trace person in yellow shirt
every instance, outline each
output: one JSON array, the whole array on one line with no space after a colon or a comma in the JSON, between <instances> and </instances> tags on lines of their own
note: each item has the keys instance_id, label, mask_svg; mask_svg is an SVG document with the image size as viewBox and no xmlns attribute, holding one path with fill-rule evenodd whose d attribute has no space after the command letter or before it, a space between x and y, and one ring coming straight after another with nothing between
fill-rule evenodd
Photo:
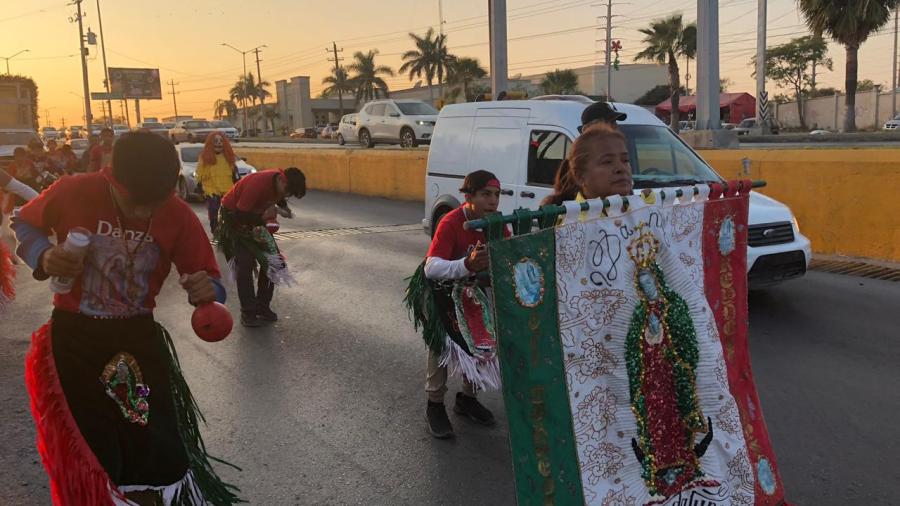
<instances>
[{"instance_id":1,"label":"person in yellow shirt","mask_svg":"<svg viewBox=\"0 0 900 506\"><path fill-rule=\"evenodd\" d=\"M229 141L222 133L214 132L207 137L203 150L199 158L196 172L198 181L201 185L207 201L208 215L211 232L215 234L218 223L218 215L221 199L232 187L239 177L236 166L236 157Z\"/></svg>"}]
</instances>

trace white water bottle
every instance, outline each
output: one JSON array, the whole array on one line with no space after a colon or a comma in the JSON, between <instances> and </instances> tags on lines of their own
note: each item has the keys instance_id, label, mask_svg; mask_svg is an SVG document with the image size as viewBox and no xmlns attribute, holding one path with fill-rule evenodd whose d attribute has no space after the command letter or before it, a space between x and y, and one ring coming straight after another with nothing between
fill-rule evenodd
<instances>
[{"instance_id":1,"label":"white water bottle","mask_svg":"<svg viewBox=\"0 0 900 506\"><path fill-rule=\"evenodd\" d=\"M86 254L90 241L91 232L83 227L76 227L68 231L66 240L62 247L67 251L76 254L81 261ZM75 278L52 277L50 284L50 288L52 292L59 294L64 294L69 293L73 286Z\"/></svg>"}]
</instances>

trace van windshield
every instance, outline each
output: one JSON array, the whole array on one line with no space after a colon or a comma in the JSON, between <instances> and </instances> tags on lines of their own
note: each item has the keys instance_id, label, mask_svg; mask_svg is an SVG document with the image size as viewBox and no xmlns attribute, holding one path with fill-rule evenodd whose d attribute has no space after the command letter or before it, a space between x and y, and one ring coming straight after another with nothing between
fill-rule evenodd
<instances>
[{"instance_id":1,"label":"van windshield","mask_svg":"<svg viewBox=\"0 0 900 506\"><path fill-rule=\"evenodd\" d=\"M619 129L626 137L635 188L639 189L710 182L721 182L722 178L705 162L698 156L676 135L666 127L645 125L618 125Z\"/></svg>"},{"instance_id":2,"label":"van windshield","mask_svg":"<svg viewBox=\"0 0 900 506\"><path fill-rule=\"evenodd\" d=\"M398 106L404 115L435 115L439 114L437 110L429 105L421 102L398 102L396 105Z\"/></svg>"}]
</instances>

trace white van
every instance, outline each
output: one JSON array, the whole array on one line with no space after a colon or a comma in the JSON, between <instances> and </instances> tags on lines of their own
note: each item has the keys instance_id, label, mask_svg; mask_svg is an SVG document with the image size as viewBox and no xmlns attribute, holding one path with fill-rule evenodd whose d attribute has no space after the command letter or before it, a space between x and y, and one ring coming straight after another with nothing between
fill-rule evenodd
<instances>
[{"instance_id":1,"label":"white van","mask_svg":"<svg viewBox=\"0 0 900 506\"><path fill-rule=\"evenodd\" d=\"M496 174L503 186L499 210L506 214L519 207L537 209L544 197L551 193L556 171L578 133L581 114L587 104L570 101L515 101L483 102L449 105L441 110L434 132L427 164L424 229L428 234L445 213L460 205L464 198L458 190L466 174L483 168ZM611 105L628 116L617 124L626 138L632 167L635 190L723 180L705 161L657 118L640 106L616 103ZM806 272L811 256L810 241L800 233L790 208L756 191L750 194L748 272L751 288L802 276Z\"/></svg>"}]
</instances>

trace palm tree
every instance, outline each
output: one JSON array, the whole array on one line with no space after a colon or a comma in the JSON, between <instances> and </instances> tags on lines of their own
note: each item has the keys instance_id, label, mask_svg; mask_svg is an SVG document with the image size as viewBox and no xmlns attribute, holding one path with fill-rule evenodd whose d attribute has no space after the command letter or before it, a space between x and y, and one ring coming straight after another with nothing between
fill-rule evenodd
<instances>
[{"instance_id":1,"label":"palm tree","mask_svg":"<svg viewBox=\"0 0 900 506\"><path fill-rule=\"evenodd\" d=\"M356 90L348 75L347 71L343 66L334 68L332 75L325 77L321 83L330 85L324 89L322 93L325 96L331 96L337 93L339 100L340 115L344 116L343 93L351 93Z\"/></svg>"},{"instance_id":2,"label":"palm tree","mask_svg":"<svg viewBox=\"0 0 900 506\"><path fill-rule=\"evenodd\" d=\"M451 89L462 89L463 96L465 101L472 100L469 87L473 81L487 77L487 71L481 67L479 61L474 58L463 57L456 59L449 68L447 82L451 87Z\"/></svg>"},{"instance_id":3,"label":"palm tree","mask_svg":"<svg viewBox=\"0 0 900 506\"><path fill-rule=\"evenodd\" d=\"M237 113L237 106L233 100L229 99L218 99L214 104L214 117L220 119L227 118L231 121Z\"/></svg>"},{"instance_id":4,"label":"palm tree","mask_svg":"<svg viewBox=\"0 0 900 506\"><path fill-rule=\"evenodd\" d=\"M843 131L851 132L856 130L855 111L855 95L857 90L858 72L858 49L867 39L869 35L888 23L891 11L900 6L900 0L852 0L848 1L798 0L799 7L810 30L817 34L823 33L845 46L846 55L845 82L846 95L845 100L846 111Z\"/></svg>"},{"instance_id":5,"label":"palm tree","mask_svg":"<svg viewBox=\"0 0 900 506\"><path fill-rule=\"evenodd\" d=\"M257 98L263 108L265 103L265 99L270 97L273 95L266 88L272 85L267 81L263 80L253 83L253 75L248 73L249 85L252 89L252 94L254 105ZM266 124L266 117L263 113L263 129L265 132ZM273 123L273 134L274 132L274 121Z\"/></svg>"},{"instance_id":6,"label":"palm tree","mask_svg":"<svg viewBox=\"0 0 900 506\"><path fill-rule=\"evenodd\" d=\"M636 55L635 60L645 60L654 61L660 64L667 64L669 75L669 85L672 109L669 127L678 132L679 118L679 90L680 86L678 65L677 60L679 56L694 57L696 53L696 24L694 23L684 26L682 22L682 16L678 14L664 19L659 19L652 21L649 28L639 29L645 35L643 42L646 48Z\"/></svg>"},{"instance_id":7,"label":"palm tree","mask_svg":"<svg viewBox=\"0 0 900 506\"><path fill-rule=\"evenodd\" d=\"M569 69L561 70L557 69L551 72L547 72L540 85L545 94L571 94L576 92L578 87L578 79L577 75L573 70Z\"/></svg>"},{"instance_id":8,"label":"palm tree","mask_svg":"<svg viewBox=\"0 0 900 506\"><path fill-rule=\"evenodd\" d=\"M450 69L456 60L456 56L449 53L446 43L447 39L447 34L442 34L434 39L434 67L438 85L441 86L444 82L444 77L450 75Z\"/></svg>"},{"instance_id":9,"label":"palm tree","mask_svg":"<svg viewBox=\"0 0 900 506\"><path fill-rule=\"evenodd\" d=\"M356 92L356 102L359 103L360 99L367 101L377 98L380 91L385 97L389 97L389 89L387 84L381 76L393 77L395 73L390 67L376 64L374 60L378 53L378 49L369 51L365 54L359 51L354 54L354 61L347 67L349 71L355 72L355 75L350 79Z\"/></svg>"},{"instance_id":10,"label":"palm tree","mask_svg":"<svg viewBox=\"0 0 900 506\"><path fill-rule=\"evenodd\" d=\"M435 57L434 29L430 27L423 38L413 33L408 33L413 40L417 49L407 51L400 57L404 62L398 71L402 74L408 72L410 82L415 78L420 78L425 74L429 92L430 102L434 104L433 89L433 82L436 71L434 63Z\"/></svg>"},{"instance_id":11,"label":"palm tree","mask_svg":"<svg viewBox=\"0 0 900 506\"><path fill-rule=\"evenodd\" d=\"M243 112L243 128L245 131L248 127L247 100L251 98L252 92L251 87L248 87L247 76L242 75L229 91L229 96L231 100L240 102Z\"/></svg>"}]
</instances>

